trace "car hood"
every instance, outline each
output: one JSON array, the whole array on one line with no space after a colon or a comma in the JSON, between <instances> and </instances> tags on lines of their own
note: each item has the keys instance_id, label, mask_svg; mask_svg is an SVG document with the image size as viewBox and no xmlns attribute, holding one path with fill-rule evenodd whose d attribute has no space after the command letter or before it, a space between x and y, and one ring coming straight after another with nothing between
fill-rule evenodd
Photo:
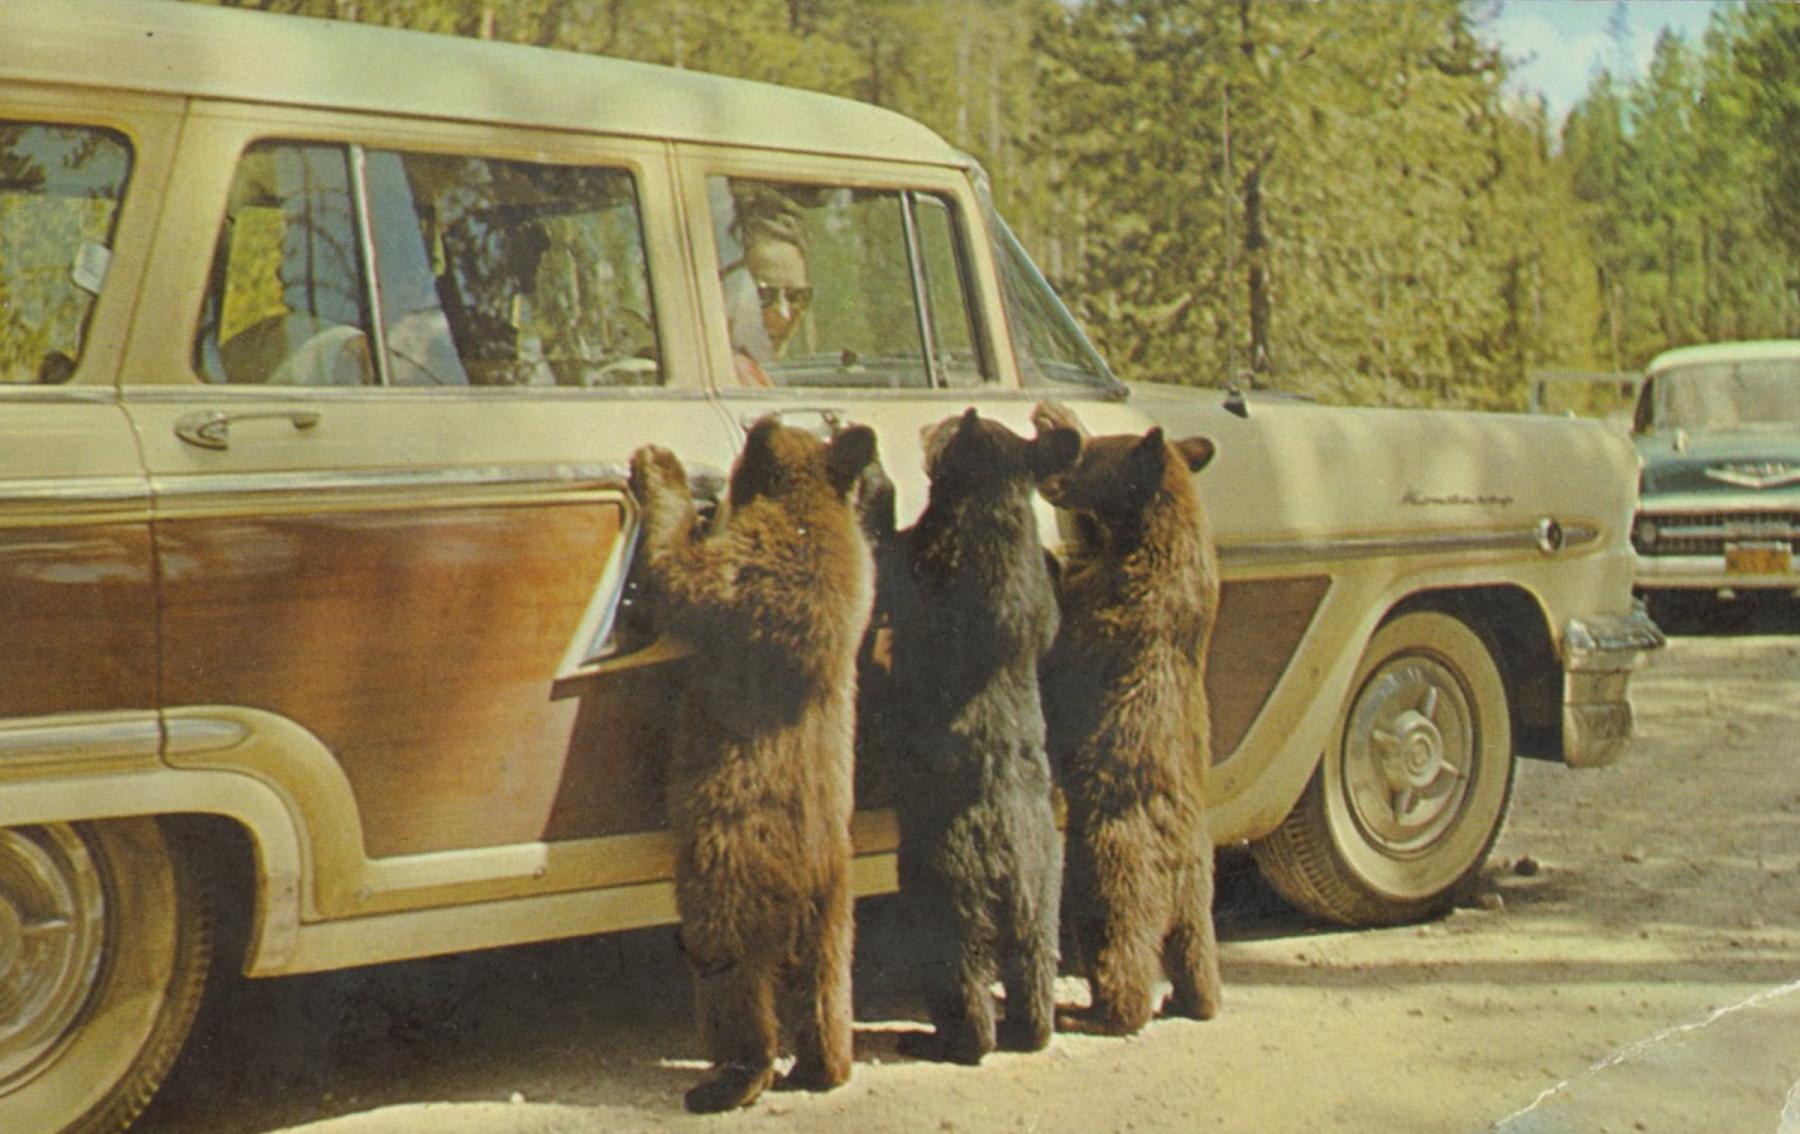
<instances>
[{"instance_id":1,"label":"car hood","mask_svg":"<svg viewBox=\"0 0 1800 1134\"><path fill-rule=\"evenodd\" d=\"M1643 463L1643 493L1648 494L1771 494L1800 496L1800 430L1789 432L1764 431L1700 435L1677 433L1659 433L1634 439Z\"/></svg>"}]
</instances>

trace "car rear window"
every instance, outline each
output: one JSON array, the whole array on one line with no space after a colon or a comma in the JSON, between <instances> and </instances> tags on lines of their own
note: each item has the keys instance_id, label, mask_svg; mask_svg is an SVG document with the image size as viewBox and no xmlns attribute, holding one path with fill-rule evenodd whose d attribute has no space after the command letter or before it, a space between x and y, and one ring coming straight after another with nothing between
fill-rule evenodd
<instances>
[{"instance_id":1,"label":"car rear window","mask_svg":"<svg viewBox=\"0 0 1800 1134\"><path fill-rule=\"evenodd\" d=\"M73 373L81 354L89 313L105 277L116 219L130 170L132 151L122 135L104 128L0 120L0 383L64 383Z\"/></svg>"}]
</instances>

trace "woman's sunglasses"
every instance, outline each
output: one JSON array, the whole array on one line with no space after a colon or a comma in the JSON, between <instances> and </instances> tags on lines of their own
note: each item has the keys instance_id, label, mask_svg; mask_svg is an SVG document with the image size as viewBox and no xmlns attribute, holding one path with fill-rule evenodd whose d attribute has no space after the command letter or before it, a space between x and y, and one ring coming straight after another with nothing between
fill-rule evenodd
<instances>
[{"instance_id":1,"label":"woman's sunglasses","mask_svg":"<svg viewBox=\"0 0 1800 1134\"><path fill-rule=\"evenodd\" d=\"M813 296L813 290L810 286L784 287L757 284L757 292L760 305L765 309L772 309L784 300L789 308L796 309L803 308L810 304Z\"/></svg>"}]
</instances>

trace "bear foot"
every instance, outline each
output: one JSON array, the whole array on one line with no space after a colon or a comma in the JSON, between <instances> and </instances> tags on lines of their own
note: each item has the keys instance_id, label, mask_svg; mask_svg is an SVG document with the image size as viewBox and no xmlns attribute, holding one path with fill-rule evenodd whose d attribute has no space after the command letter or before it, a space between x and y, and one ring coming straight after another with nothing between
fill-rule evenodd
<instances>
[{"instance_id":1,"label":"bear foot","mask_svg":"<svg viewBox=\"0 0 1800 1134\"><path fill-rule=\"evenodd\" d=\"M756 1101L774 1078L773 1068L767 1065L754 1067L742 1064L725 1064L719 1066L712 1077L687 1092L683 1099L686 1109L693 1113L717 1113L748 1106Z\"/></svg>"},{"instance_id":2,"label":"bear foot","mask_svg":"<svg viewBox=\"0 0 1800 1134\"><path fill-rule=\"evenodd\" d=\"M1050 1020L1032 1021L1023 1019L1016 1021L1009 1018L1000 1022L997 1028L997 1048L1012 1052L1032 1052L1044 1050L1050 1043L1053 1030Z\"/></svg>"},{"instance_id":3,"label":"bear foot","mask_svg":"<svg viewBox=\"0 0 1800 1134\"><path fill-rule=\"evenodd\" d=\"M968 1066L976 1066L981 1063L987 1050L972 1040L960 1043L947 1041L939 1031L902 1033L897 1044L900 1054L919 1061L953 1063Z\"/></svg>"},{"instance_id":4,"label":"bear foot","mask_svg":"<svg viewBox=\"0 0 1800 1134\"><path fill-rule=\"evenodd\" d=\"M796 1091L819 1092L828 1091L844 1084L849 1078L848 1072L834 1074L822 1065L798 1063L787 1073L775 1079L772 1089L779 1091Z\"/></svg>"},{"instance_id":5,"label":"bear foot","mask_svg":"<svg viewBox=\"0 0 1800 1134\"><path fill-rule=\"evenodd\" d=\"M1220 996L1216 990L1188 995L1177 994L1170 997L1164 1006L1164 1014L1202 1021L1211 1020L1218 1015L1220 1008Z\"/></svg>"},{"instance_id":6,"label":"bear foot","mask_svg":"<svg viewBox=\"0 0 1800 1134\"><path fill-rule=\"evenodd\" d=\"M1111 1036L1116 1037L1135 1035L1142 1031L1149 1021L1148 1016L1127 1016L1103 1007L1067 1010L1058 1013L1055 1030L1080 1034Z\"/></svg>"}]
</instances>

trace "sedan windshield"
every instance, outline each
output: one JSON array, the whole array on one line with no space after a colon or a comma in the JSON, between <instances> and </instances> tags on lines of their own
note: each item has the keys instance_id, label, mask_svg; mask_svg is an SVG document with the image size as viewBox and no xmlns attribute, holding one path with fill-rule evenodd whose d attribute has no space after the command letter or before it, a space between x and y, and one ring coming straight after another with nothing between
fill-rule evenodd
<instances>
[{"instance_id":1,"label":"sedan windshield","mask_svg":"<svg viewBox=\"0 0 1800 1134\"><path fill-rule=\"evenodd\" d=\"M1654 376L1650 385L1655 411L1651 421L1640 421L1640 429L1650 428L1724 431L1800 425L1800 358L1701 363L1668 370Z\"/></svg>"}]
</instances>

